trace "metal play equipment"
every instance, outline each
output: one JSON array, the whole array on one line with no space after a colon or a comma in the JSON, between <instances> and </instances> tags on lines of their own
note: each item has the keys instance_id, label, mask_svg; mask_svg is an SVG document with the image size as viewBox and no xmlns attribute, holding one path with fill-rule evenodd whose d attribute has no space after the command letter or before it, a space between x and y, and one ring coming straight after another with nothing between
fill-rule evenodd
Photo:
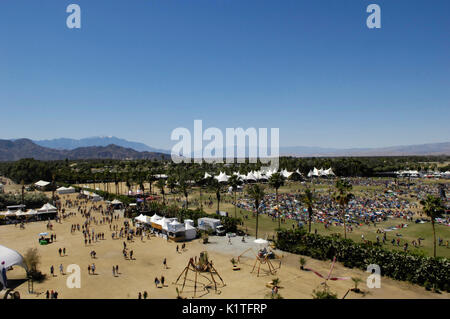
<instances>
[{"instance_id":1,"label":"metal play equipment","mask_svg":"<svg viewBox=\"0 0 450 319\"><path fill-rule=\"evenodd\" d=\"M267 248L260 249L257 253L252 249L254 248L248 248L237 257L237 260L239 264L240 262L240 258L245 254L250 251L254 254L255 258L255 262L252 269L251 273L255 272L256 265L257 267L257 276L259 277L261 266L265 267L266 264L269 271L265 271L272 275L276 275L277 270L281 268L281 261L278 257L277 259L279 263L277 267L274 266L271 260L271 258L275 258L277 257L273 252L266 249Z\"/></svg>"},{"instance_id":2,"label":"metal play equipment","mask_svg":"<svg viewBox=\"0 0 450 319\"><path fill-rule=\"evenodd\" d=\"M179 280L183 275L183 281L182 288L180 292L183 292L187 280L194 282L194 298L196 297L197 289L197 285L202 285L204 289L208 290L210 288L214 285L214 290L217 294L221 292L217 289L224 287L225 283L213 265L212 261L208 260L208 255L206 251L200 253L200 258L190 258L187 265L184 269L180 274L174 284L178 284ZM207 284L199 282L200 276L208 280ZM191 271L194 275L194 280L187 278ZM217 275L218 280L215 279Z\"/></svg>"}]
</instances>

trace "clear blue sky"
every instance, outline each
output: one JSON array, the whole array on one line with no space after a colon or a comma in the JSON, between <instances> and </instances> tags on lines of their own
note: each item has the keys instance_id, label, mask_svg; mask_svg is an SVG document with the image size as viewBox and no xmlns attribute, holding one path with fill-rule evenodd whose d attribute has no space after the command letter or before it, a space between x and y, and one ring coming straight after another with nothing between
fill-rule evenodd
<instances>
[{"instance_id":1,"label":"clear blue sky","mask_svg":"<svg viewBox=\"0 0 450 319\"><path fill-rule=\"evenodd\" d=\"M205 127L279 127L281 146L370 147L450 141L450 1L373 0L309 1L297 0L94 0L42 0L38 1L0 0L0 107L1 113L0 138L27 138L40 139L66 137L78 138L100 135L112 135L163 148L171 147L170 134L175 127L192 128L194 119L202 119ZM82 11L82 29L73 31L66 27L66 7L71 3L79 4ZM381 6L382 29L371 30L366 27L366 6L374 2Z\"/></svg>"}]
</instances>

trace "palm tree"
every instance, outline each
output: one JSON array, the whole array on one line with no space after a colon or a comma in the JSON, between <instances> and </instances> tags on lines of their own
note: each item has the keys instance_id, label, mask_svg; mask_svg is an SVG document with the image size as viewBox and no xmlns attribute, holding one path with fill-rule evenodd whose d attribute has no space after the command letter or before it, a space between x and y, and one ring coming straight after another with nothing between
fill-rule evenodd
<instances>
[{"instance_id":1,"label":"palm tree","mask_svg":"<svg viewBox=\"0 0 450 319\"><path fill-rule=\"evenodd\" d=\"M206 178L205 180L204 177L203 173L200 169L199 171L196 171L194 175L194 179L196 184L199 188L199 194L200 208L202 212L203 210L202 193L202 189L203 187L207 182Z\"/></svg>"},{"instance_id":2,"label":"palm tree","mask_svg":"<svg viewBox=\"0 0 450 319\"><path fill-rule=\"evenodd\" d=\"M21 203L23 206L24 202L24 197L25 187L24 183L25 185L23 178L21 181Z\"/></svg>"},{"instance_id":3,"label":"palm tree","mask_svg":"<svg viewBox=\"0 0 450 319\"><path fill-rule=\"evenodd\" d=\"M276 198L278 210L278 218L279 230L281 227L281 212L279 204L278 195L278 189L285 184L285 179L283 175L277 172L277 173L272 174L269 179L269 185L275 189L276 193Z\"/></svg>"},{"instance_id":4,"label":"palm tree","mask_svg":"<svg viewBox=\"0 0 450 319\"><path fill-rule=\"evenodd\" d=\"M149 190L151 195L152 193L152 184L155 180L156 182L156 177L154 175L154 171L152 170L150 170L147 176L147 180L149 183Z\"/></svg>"},{"instance_id":5,"label":"palm tree","mask_svg":"<svg viewBox=\"0 0 450 319\"><path fill-rule=\"evenodd\" d=\"M214 179L210 179L209 185L211 189L215 192L217 200L217 213L219 213L220 209L221 191L222 193L223 187L223 186L217 179L213 178Z\"/></svg>"},{"instance_id":6,"label":"palm tree","mask_svg":"<svg viewBox=\"0 0 450 319\"><path fill-rule=\"evenodd\" d=\"M162 193L163 201L163 205L165 205L165 185L166 183L164 179L159 179L157 182L157 186L160 190L161 195Z\"/></svg>"},{"instance_id":7,"label":"palm tree","mask_svg":"<svg viewBox=\"0 0 450 319\"><path fill-rule=\"evenodd\" d=\"M114 178L115 190L117 196L119 193L119 187L118 189L119 181L117 172L115 173L114 174Z\"/></svg>"},{"instance_id":8,"label":"palm tree","mask_svg":"<svg viewBox=\"0 0 450 319\"><path fill-rule=\"evenodd\" d=\"M311 228L313 211L313 206L315 202L316 199L313 192L308 188L307 188L304 193L301 199L303 203L307 208L308 212L309 224L309 233L311 232Z\"/></svg>"},{"instance_id":9,"label":"palm tree","mask_svg":"<svg viewBox=\"0 0 450 319\"><path fill-rule=\"evenodd\" d=\"M184 195L186 202L185 210L186 209L187 211L188 207L188 200L189 190L190 186L188 181L185 175L180 175L179 179L178 180L178 188L180 192Z\"/></svg>"},{"instance_id":10,"label":"palm tree","mask_svg":"<svg viewBox=\"0 0 450 319\"><path fill-rule=\"evenodd\" d=\"M236 219L237 217L237 206L236 197L238 186L242 185L242 181L239 176L235 175L233 175L229 178L228 182L231 187L232 187L234 195L234 213Z\"/></svg>"},{"instance_id":11,"label":"palm tree","mask_svg":"<svg viewBox=\"0 0 450 319\"><path fill-rule=\"evenodd\" d=\"M249 197L253 200L255 204L256 216L256 233L255 237L258 238L258 223L259 209L259 205L264 198L265 193L264 192L264 188L258 184L254 184L248 189L248 193Z\"/></svg>"},{"instance_id":12,"label":"palm tree","mask_svg":"<svg viewBox=\"0 0 450 319\"><path fill-rule=\"evenodd\" d=\"M444 212L445 212L445 208L441 200L441 198L433 196L434 195L427 195L427 196L425 200L421 200L420 203L423 207L423 211L427 216L431 218L432 228L433 228L434 246L434 257L436 257L436 240L435 223L435 219L441 217Z\"/></svg>"},{"instance_id":13,"label":"palm tree","mask_svg":"<svg viewBox=\"0 0 450 319\"><path fill-rule=\"evenodd\" d=\"M334 199L339 205L342 211L341 213L342 215L344 226L344 237L346 240L346 228L345 213L345 209L348 204L350 201L354 196L350 191L352 190L352 186L347 180L339 179L338 179L335 186L336 187L336 191L334 195Z\"/></svg>"}]
</instances>

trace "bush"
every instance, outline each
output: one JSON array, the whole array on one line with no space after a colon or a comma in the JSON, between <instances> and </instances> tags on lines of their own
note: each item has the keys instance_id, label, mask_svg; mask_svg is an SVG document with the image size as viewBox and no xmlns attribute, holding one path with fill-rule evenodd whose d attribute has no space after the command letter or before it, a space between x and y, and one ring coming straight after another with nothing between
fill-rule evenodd
<instances>
[{"instance_id":1,"label":"bush","mask_svg":"<svg viewBox=\"0 0 450 319\"><path fill-rule=\"evenodd\" d=\"M313 299L337 299L337 294L334 293L327 289L323 289L325 290L313 290Z\"/></svg>"}]
</instances>

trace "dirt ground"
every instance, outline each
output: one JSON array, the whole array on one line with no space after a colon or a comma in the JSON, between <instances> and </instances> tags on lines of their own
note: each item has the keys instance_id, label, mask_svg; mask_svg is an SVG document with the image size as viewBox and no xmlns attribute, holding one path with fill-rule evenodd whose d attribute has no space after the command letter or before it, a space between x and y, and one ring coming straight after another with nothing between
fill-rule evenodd
<instances>
[{"instance_id":1,"label":"dirt ground","mask_svg":"<svg viewBox=\"0 0 450 319\"><path fill-rule=\"evenodd\" d=\"M312 272L302 271L299 267L299 256L282 252L275 252L281 261L281 266L275 274L268 273L268 264L261 265L260 276L251 272L256 259L254 253L260 246L253 243L253 238L247 238L246 243L241 242L241 237L232 237L230 245L226 237L210 237L210 244L204 244L199 240L188 242L185 251L176 252L177 244L158 237L142 240L136 237L133 242L127 242L128 249L134 251L135 260L125 260L122 253L124 239L112 239L109 225L90 225L96 233L105 232L105 239L85 246L82 232L70 233L71 224L82 224L85 220L78 214L64 220L60 223L53 222L53 233L57 235L56 242L43 246L38 244L38 234L47 231L45 222L29 222L23 230L13 225L0 226L0 244L16 250L23 255L28 248L37 248L41 258L40 270L48 276L43 283L34 283L34 293L28 293L27 282L22 280L25 276L25 271L20 267L16 267L7 273L9 282L20 292L22 298L39 299L45 298L45 291L57 290L60 298L137 298L139 292L147 291L149 298L173 298L177 297L176 286L181 290L182 276L178 285L174 282L186 266L190 257L198 257L201 252L206 250L217 271L226 285L219 285L217 292L211 287L210 276L200 276L197 293L197 298L266 298L271 290L265 286L274 278L279 278L281 287L279 293L285 298L312 298L313 289L320 289L323 280ZM360 286L365 294L348 293L345 299L360 298L450 298L448 293L437 294L427 291L422 287L382 277L381 288L368 289L365 283L368 273L358 270L346 268L337 263L332 276L347 277L359 277L363 280ZM66 282L69 274L60 274L59 267L61 263L66 273L68 264L78 264L81 269L81 288L68 288ZM341 299L354 284L351 280L329 281L330 288ZM307 257L307 266L323 274L328 274L330 262L316 260ZM182 296L188 298L193 298L193 273L189 273ZM250 248L242 257L239 271L233 271L230 260ZM165 276L165 287L155 287L154 279ZM87 267L94 262L96 266L96 275L89 275ZM112 265L119 265L119 275L114 277L112 271ZM66 248L66 256L61 257L58 252L58 248ZM89 254L92 250L96 250L97 256L94 260ZM163 258L167 258L168 270L163 267ZM55 269L55 277L50 276L51 264ZM76 195L64 195L62 200L72 198ZM124 220L113 222L121 228ZM272 260L273 266L278 267L279 260ZM100 217L100 213L94 213L94 217ZM76 208L67 210L75 212Z\"/></svg>"}]
</instances>

